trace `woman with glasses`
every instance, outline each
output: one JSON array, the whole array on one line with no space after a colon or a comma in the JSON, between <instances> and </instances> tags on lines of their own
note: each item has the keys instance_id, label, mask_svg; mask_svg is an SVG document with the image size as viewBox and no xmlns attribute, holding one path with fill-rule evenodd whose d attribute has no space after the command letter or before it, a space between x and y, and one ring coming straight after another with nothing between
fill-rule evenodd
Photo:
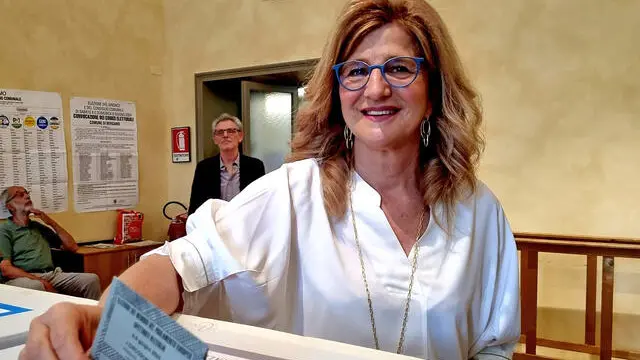
<instances>
[{"instance_id":1,"label":"woman with glasses","mask_svg":"<svg viewBox=\"0 0 640 360\"><path fill-rule=\"evenodd\" d=\"M464 73L450 37L437 12L423 0L352 0L347 5L307 87L305 107L298 112L290 162L251 184L229 203L211 200L201 206L189 219L189 234L152 253L121 276L123 281L169 313L178 311L401 353L427 359L510 359L520 333L517 255L513 236L498 200L476 176L475 167L483 145L480 133L481 114L477 96ZM43 316L34 327L48 327L55 342L58 327L52 320L69 309L59 308ZM73 311L70 321L95 323L100 309ZM40 339L34 334L27 345L27 353L33 350ZM82 351L78 345L56 347L65 351ZM184 289L184 307L178 306Z\"/></svg>"}]
</instances>

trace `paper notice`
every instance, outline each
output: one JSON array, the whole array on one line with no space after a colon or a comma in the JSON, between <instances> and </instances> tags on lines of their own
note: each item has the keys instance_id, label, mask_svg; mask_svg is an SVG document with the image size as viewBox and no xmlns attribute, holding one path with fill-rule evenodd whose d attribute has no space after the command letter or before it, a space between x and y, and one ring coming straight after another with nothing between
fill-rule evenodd
<instances>
[{"instance_id":1,"label":"paper notice","mask_svg":"<svg viewBox=\"0 0 640 360\"><path fill-rule=\"evenodd\" d=\"M52 92L0 89L0 190L10 186L23 186L28 190L35 207L48 213L66 211L68 206L68 197L67 186L68 182L66 162L67 160L61 99L60 94ZM4 204L0 204L0 218L8 217L8 213L4 212Z\"/></svg>"},{"instance_id":2,"label":"paper notice","mask_svg":"<svg viewBox=\"0 0 640 360\"><path fill-rule=\"evenodd\" d=\"M77 212L85 212L111 210L135 207L138 202L138 162L136 108L133 102L113 100L73 97L70 103L74 194L74 207Z\"/></svg>"}]
</instances>

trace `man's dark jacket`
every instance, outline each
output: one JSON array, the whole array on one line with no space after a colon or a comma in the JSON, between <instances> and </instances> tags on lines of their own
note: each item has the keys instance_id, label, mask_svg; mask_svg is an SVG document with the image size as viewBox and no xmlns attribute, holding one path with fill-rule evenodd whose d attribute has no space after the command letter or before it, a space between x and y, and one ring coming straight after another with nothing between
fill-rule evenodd
<instances>
[{"instance_id":1,"label":"man's dark jacket","mask_svg":"<svg viewBox=\"0 0 640 360\"><path fill-rule=\"evenodd\" d=\"M192 214L201 205L209 199L221 199L220 176L221 167L220 164L220 154L200 161L197 165L194 176L192 186L188 214ZM240 154L239 162L240 188L241 191L249 184L265 174L265 167L261 160Z\"/></svg>"}]
</instances>

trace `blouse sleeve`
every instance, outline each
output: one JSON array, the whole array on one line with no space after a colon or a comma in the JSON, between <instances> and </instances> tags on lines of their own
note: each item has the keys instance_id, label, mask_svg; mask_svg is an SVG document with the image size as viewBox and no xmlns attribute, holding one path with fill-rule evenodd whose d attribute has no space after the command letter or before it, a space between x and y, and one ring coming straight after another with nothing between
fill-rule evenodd
<instances>
[{"instance_id":1,"label":"blouse sleeve","mask_svg":"<svg viewBox=\"0 0 640 360\"><path fill-rule=\"evenodd\" d=\"M517 251L514 237L503 210L496 199L493 204L486 228L486 236L498 240L488 242L492 247L495 243L498 251L489 253L496 253L485 265L489 263L495 276L487 276L483 281L483 288L485 292L482 299L483 318L487 319L480 336L469 351L469 358L481 360L496 359L511 359L520 334L520 315L519 276Z\"/></svg>"},{"instance_id":2,"label":"blouse sleeve","mask_svg":"<svg viewBox=\"0 0 640 360\"><path fill-rule=\"evenodd\" d=\"M254 280L258 285L282 276L286 266L290 248L293 213L290 198L286 165L250 184L239 194L229 202L212 199L205 202L187 219L187 235L145 255L158 254L169 256L176 270L182 278L184 289L189 292L193 292L242 272L250 272Z\"/></svg>"}]
</instances>

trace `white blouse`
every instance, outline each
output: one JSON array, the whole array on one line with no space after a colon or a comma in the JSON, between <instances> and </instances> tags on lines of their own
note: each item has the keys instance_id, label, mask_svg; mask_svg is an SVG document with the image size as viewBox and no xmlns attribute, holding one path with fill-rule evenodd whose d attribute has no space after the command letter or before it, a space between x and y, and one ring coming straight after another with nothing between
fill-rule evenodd
<instances>
[{"instance_id":1,"label":"white blouse","mask_svg":"<svg viewBox=\"0 0 640 360\"><path fill-rule=\"evenodd\" d=\"M188 218L188 235L165 245L151 253L168 255L183 281L186 313L374 348L369 309L349 209L343 219L330 218L324 209L319 168L316 160L304 160L287 164L252 183L231 201L209 200ZM448 237L431 216L428 226L419 243L420 248L404 344L404 354L434 360L511 358L514 346L520 336L520 320L517 253L514 238L499 202L484 184L478 183L477 193L455 207L455 229L452 237ZM407 257L382 211L380 195L358 175L354 173L352 192L354 214L364 259L381 350L395 352L398 343L408 289L413 252Z\"/></svg>"}]
</instances>

